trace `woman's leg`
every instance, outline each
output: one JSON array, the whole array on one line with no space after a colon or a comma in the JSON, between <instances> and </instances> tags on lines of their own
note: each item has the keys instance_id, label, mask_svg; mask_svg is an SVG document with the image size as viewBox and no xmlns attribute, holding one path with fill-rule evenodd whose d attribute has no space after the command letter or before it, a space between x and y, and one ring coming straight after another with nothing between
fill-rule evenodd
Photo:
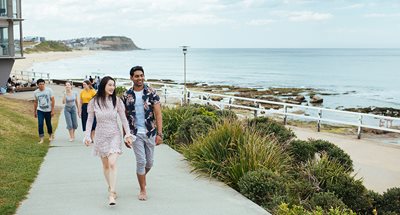
<instances>
[{"instance_id":1,"label":"woman's leg","mask_svg":"<svg viewBox=\"0 0 400 215\"><path fill-rule=\"evenodd\" d=\"M110 180L109 178L110 172L108 158L106 157L103 158L102 156L101 161L102 159L103 169L103 173L105 177L108 187L110 187Z\"/></svg>"},{"instance_id":2,"label":"woman's leg","mask_svg":"<svg viewBox=\"0 0 400 215\"><path fill-rule=\"evenodd\" d=\"M116 166L117 159L119 155L120 154L114 153L112 154L110 154L108 158L109 172L109 184L110 190L111 192L115 192L116 185L117 171L117 164Z\"/></svg>"}]
</instances>

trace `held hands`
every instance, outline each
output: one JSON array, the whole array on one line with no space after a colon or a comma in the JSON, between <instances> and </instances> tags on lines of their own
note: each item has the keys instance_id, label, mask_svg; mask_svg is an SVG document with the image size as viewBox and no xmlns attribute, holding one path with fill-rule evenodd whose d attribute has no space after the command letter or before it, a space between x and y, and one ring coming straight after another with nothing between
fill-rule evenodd
<instances>
[{"instance_id":1,"label":"held hands","mask_svg":"<svg viewBox=\"0 0 400 215\"><path fill-rule=\"evenodd\" d=\"M133 143L136 139L136 136L132 135L127 136L126 134L124 138L124 142L126 146L126 147L131 148L132 148L133 144Z\"/></svg>"},{"instance_id":2,"label":"held hands","mask_svg":"<svg viewBox=\"0 0 400 215\"><path fill-rule=\"evenodd\" d=\"M37 118L37 113L38 112L34 111L34 117Z\"/></svg>"},{"instance_id":3,"label":"held hands","mask_svg":"<svg viewBox=\"0 0 400 215\"><path fill-rule=\"evenodd\" d=\"M90 146L91 142L91 140L86 139L85 142L85 144L87 147Z\"/></svg>"}]
</instances>

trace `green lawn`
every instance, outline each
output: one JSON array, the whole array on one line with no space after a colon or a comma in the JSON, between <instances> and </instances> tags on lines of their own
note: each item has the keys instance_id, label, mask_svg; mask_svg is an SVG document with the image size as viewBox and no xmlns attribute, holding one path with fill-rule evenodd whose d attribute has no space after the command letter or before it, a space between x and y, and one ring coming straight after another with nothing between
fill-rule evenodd
<instances>
[{"instance_id":1,"label":"green lawn","mask_svg":"<svg viewBox=\"0 0 400 215\"><path fill-rule=\"evenodd\" d=\"M38 145L37 120L33 115L33 103L28 101L23 101L5 98L0 96L0 186L0 214L14 214L19 204L27 195L31 185L37 175L41 164L49 148L47 134L45 144ZM58 121L60 110L56 110L56 115L52 121L54 131Z\"/></svg>"}]
</instances>

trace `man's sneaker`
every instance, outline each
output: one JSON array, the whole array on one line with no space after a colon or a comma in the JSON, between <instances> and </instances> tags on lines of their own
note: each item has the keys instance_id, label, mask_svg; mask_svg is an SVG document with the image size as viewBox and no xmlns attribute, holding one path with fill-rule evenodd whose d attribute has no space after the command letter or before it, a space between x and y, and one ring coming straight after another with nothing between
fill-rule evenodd
<instances>
[{"instance_id":1,"label":"man's sneaker","mask_svg":"<svg viewBox=\"0 0 400 215\"><path fill-rule=\"evenodd\" d=\"M55 140L54 139L54 135L52 133L49 137L49 141Z\"/></svg>"},{"instance_id":2,"label":"man's sneaker","mask_svg":"<svg viewBox=\"0 0 400 215\"><path fill-rule=\"evenodd\" d=\"M42 137L41 137L39 142L38 143L38 144L42 144L44 142L44 138Z\"/></svg>"}]
</instances>

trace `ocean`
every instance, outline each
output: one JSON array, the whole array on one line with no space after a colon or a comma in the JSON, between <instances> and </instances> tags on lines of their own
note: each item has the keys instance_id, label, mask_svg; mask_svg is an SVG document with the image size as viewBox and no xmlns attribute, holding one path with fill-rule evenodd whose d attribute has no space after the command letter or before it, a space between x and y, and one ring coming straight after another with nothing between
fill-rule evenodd
<instances>
[{"instance_id":1,"label":"ocean","mask_svg":"<svg viewBox=\"0 0 400 215\"><path fill-rule=\"evenodd\" d=\"M315 88L321 91L331 93L338 93L339 95L322 96L324 100L323 107L331 108L344 107L361 107L374 106L400 108L400 49L209 49L189 48L186 58L187 68L187 82L202 82L210 84L225 84L246 87L260 88L277 87L294 87ZM59 79L85 78L86 75L94 75L98 73L123 78L128 78L130 68L135 65L144 66L146 78L151 79L169 79L179 82L183 82L183 54L180 48L175 49L155 49L119 52L101 51L93 55L50 62L35 63L32 69L36 72L50 73L50 77Z\"/></svg>"}]
</instances>

